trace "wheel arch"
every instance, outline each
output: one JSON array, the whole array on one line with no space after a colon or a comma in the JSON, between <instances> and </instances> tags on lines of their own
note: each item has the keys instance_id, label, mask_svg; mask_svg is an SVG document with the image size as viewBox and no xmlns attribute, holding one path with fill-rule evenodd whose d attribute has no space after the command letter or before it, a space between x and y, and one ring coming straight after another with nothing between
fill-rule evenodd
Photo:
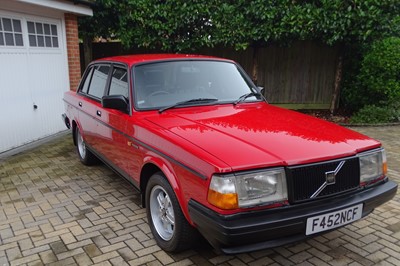
<instances>
[{"instance_id":1,"label":"wheel arch","mask_svg":"<svg viewBox=\"0 0 400 266\"><path fill-rule=\"evenodd\" d=\"M160 168L156 165L152 163L146 163L142 168L140 175L140 186L141 198L142 206L145 207L146 207L145 200L145 194L147 185L149 180L151 176L158 172L162 172Z\"/></svg>"},{"instance_id":2,"label":"wheel arch","mask_svg":"<svg viewBox=\"0 0 400 266\"><path fill-rule=\"evenodd\" d=\"M73 142L75 146L77 146L76 139L76 130L77 124L74 119L73 121L72 119L72 132Z\"/></svg>"},{"instance_id":3,"label":"wheel arch","mask_svg":"<svg viewBox=\"0 0 400 266\"><path fill-rule=\"evenodd\" d=\"M149 180L151 176L158 172L162 173L165 178L168 182L172 188L179 203L181 209L186 219L191 223L190 218L188 214L188 208L183 195L183 190L176 174L173 169L172 165L169 162L168 164L162 160L158 158L154 158L155 160L148 161L143 165L140 176L140 187L142 207L146 207L145 201L146 193L146 188Z\"/></svg>"}]
</instances>

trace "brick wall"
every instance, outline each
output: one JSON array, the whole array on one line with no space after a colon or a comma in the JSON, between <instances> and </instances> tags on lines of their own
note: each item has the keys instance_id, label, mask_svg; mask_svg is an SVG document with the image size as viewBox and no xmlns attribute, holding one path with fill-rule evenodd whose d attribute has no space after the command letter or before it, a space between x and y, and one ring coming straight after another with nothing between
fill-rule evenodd
<instances>
[{"instance_id":1,"label":"brick wall","mask_svg":"<svg viewBox=\"0 0 400 266\"><path fill-rule=\"evenodd\" d=\"M79 83L81 77L80 62L79 44L77 16L72 14L65 14L66 34L67 44L68 64L69 74L70 86L70 90L76 90Z\"/></svg>"}]
</instances>

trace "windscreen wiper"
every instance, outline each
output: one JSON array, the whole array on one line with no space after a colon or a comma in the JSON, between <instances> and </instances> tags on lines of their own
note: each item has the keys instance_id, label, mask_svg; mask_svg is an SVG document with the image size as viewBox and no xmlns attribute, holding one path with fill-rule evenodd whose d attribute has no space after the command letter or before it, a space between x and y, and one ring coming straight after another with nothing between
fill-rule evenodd
<instances>
[{"instance_id":1,"label":"windscreen wiper","mask_svg":"<svg viewBox=\"0 0 400 266\"><path fill-rule=\"evenodd\" d=\"M169 106L164 107L158 110L159 113L161 113L169 109L174 108L180 106L191 105L189 104L196 103L208 103L218 101L218 99L214 98L195 98L189 100L178 102Z\"/></svg>"},{"instance_id":2,"label":"windscreen wiper","mask_svg":"<svg viewBox=\"0 0 400 266\"><path fill-rule=\"evenodd\" d=\"M251 93L247 93L239 97L233 104L236 105L241 102L242 102L246 99L253 96L260 96L261 98L261 94L257 92L249 92Z\"/></svg>"}]
</instances>

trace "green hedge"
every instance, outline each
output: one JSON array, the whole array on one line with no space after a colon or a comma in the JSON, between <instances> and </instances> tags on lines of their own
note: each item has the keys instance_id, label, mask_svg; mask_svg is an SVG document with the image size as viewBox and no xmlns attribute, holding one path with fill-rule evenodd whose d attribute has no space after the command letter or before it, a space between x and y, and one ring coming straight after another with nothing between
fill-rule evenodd
<instances>
[{"instance_id":1,"label":"green hedge","mask_svg":"<svg viewBox=\"0 0 400 266\"><path fill-rule=\"evenodd\" d=\"M350 88L346 88L345 95L347 105L356 112L352 120L353 122L364 123L375 123L379 122L374 120L381 120L380 122L395 122L399 121L398 113L400 109L400 38L396 37L391 37L375 42L365 54L361 62L360 71L356 77Z\"/></svg>"}]
</instances>

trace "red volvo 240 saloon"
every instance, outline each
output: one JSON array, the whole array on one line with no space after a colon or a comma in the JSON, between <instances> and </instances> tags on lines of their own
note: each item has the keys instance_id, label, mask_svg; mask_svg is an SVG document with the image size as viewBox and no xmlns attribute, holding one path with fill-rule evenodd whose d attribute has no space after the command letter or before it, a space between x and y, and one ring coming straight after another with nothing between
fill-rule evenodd
<instances>
[{"instance_id":1,"label":"red volvo 240 saloon","mask_svg":"<svg viewBox=\"0 0 400 266\"><path fill-rule=\"evenodd\" d=\"M388 179L385 151L379 142L343 127L292 111L279 108L268 104L259 90L240 66L230 60L203 56L168 54L111 57L96 61L89 65L76 92L66 92L64 96L66 112L63 117L67 127L71 129L80 161L88 166L100 159L137 188L142 196L142 204L147 210L148 221L156 242L166 251L178 251L189 248L196 240L199 232L217 249L229 254L252 251L275 247L314 236L359 220L396 195L397 185Z\"/></svg>"}]
</instances>

